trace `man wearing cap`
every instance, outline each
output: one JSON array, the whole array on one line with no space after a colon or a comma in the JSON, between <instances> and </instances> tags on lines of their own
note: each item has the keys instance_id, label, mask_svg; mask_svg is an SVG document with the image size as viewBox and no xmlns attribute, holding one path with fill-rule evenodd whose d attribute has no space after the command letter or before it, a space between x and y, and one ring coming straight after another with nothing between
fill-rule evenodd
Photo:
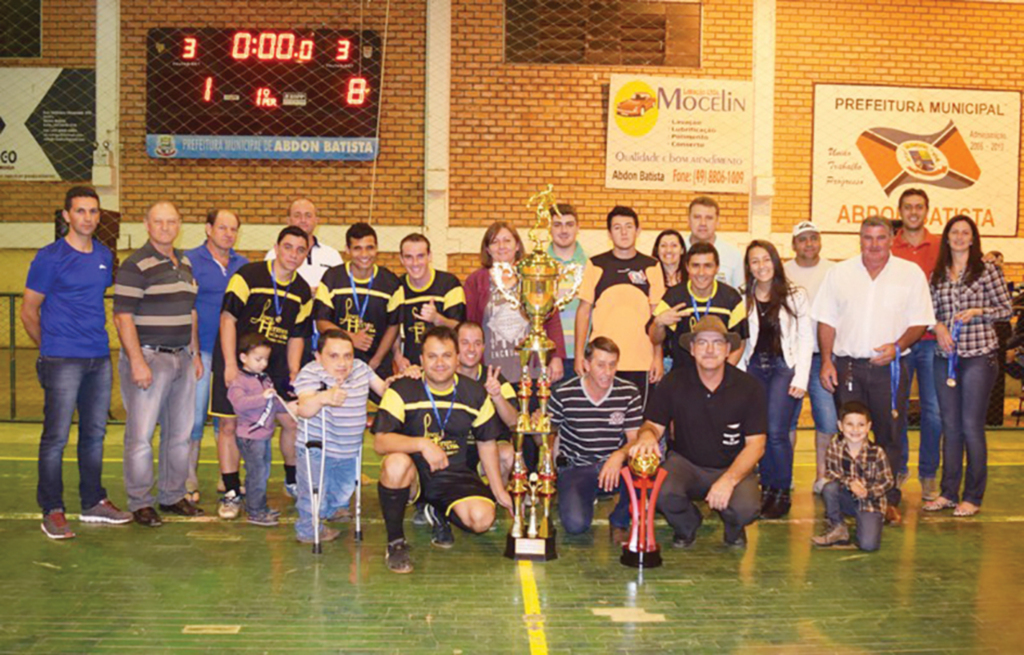
<instances>
[{"instance_id":1,"label":"man wearing cap","mask_svg":"<svg viewBox=\"0 0 1024 655\"><path fill-rule=\"evenodd\" d=\"M792 233L792 246L796 257L784 264L785 276L795 284L804 288L812 305L825 276L835 263L820 256L822 246L819 229L812 221L802 221L795 226ZM815 428L816 476L813 492L820 494L825 482L825 454L830 440L836 429L838 419L832 393L823 387L820 380L821 360L817 337L816 322L813 327L814 347L808 389ZM795 432L799 418L799 409L794 416L791 430Z\"/></svg>"},{"instance_id":2,"label":"man wearing cap","mask_svg":"<svg viewBox=\"0 0 1024 655\"><path fill-rule=\"evenodd\" d=\"M886 219L874 216L863 220L860 231L861 255L837 264L827 274L812 307L812 318L818 322L818 335L822 361L820 376L822 385L834 394L837 407L853 399L866 404L870 409L875 442L884 449L889 462L902 462L901 431L906 422L910 386L907 362L911 347L935 321L928 283L922 270L913 263L891 256L892 224ZM886 523L899 523L900 488L887 491Z\"/></svg>"},{"instance_id":3,"label":"man wearing cap","mask_svg":"<svg viewBox=\"0 0 1024 655\"><path fill-rule=\"evenodd\" d=\"M661 381L647 407L636 445L630 451L631 456L659 453L658 443L670 422L674 430L663 465L668 474L656 504L674 530L673 547L689 548L693 543L703 518L693 501L702 499L719 514L724 524L724 541L729 546L743 547L746 543L745 526L756 520L760 506L760 493L754 470L765 450L767 426L767 404L764 390L754 377L726 363L729 353L740 348L740 336L728 330L718 316L704 316L690 331L680 337L681 345L691 353L694 362L674 370Z\"/></svg>"}]
</instances>

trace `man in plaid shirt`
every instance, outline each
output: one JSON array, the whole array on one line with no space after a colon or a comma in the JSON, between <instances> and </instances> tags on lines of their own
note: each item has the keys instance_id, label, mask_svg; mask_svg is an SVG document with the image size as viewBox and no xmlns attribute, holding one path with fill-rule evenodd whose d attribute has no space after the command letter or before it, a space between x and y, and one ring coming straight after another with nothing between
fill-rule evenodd
<instances>
[{"instance_id":1,"label":"man in plaid shirt","mask_svg":"<svg viewBox=\"0 0 1024 655\"><path fill-rule=\"evenodd\" d=\"M879 547L887 503L886 494L894 485L893 475L884 450L867 439L871 426L870 412L865 404L851 400L841 407L839 423L841 432L833 437L826 452L826 483L822 492L829 526L825 533L812 539L816 546L848 545L850 539L844 516L856 516L856 535L858 548L865 551L876 551Z\"/></svg>"}]
</instances>

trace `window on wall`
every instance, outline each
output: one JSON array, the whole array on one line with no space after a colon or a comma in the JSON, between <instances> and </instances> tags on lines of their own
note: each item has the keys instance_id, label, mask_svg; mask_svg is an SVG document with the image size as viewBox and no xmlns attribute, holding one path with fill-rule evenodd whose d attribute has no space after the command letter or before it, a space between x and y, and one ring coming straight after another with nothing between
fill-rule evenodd
<instances>
[{"instance_id":1,"label":"window on wall","mask_svg":"<svg viewBox=\"0 0 1024 655\"><path fill-rule=\"evenodd\" d=\"M697 0L667 0L647 2L639 1L630 2L575 0L505 0L505 60L510 63L617 65L643 65L689 67L700 67L701 3Z\"/></svg>"},{"instance_id":2,"label":"window on wall","mask_svg":"<svg viewBox=\"0 0 1024 655\"><path fill-rule=\"evenodd\" d=\"M41 0L0 0L0 58L29 58L41 56Z\"/></svg>"}]
</instances>

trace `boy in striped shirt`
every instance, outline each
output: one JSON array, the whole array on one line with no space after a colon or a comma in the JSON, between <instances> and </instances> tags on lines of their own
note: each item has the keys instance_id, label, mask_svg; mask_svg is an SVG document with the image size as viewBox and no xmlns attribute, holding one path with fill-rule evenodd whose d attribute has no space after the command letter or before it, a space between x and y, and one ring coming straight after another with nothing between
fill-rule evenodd
<instances>
[{"instance_id":1,"label":"boy in striped shirt","mask_svg":"<svg viewBox=\"0 0 1024 655\"><path fill-rule=\"evenodd\" d=\"M608 337L597 337L587 344L583 352L583 374L553 389L550 405L553 424L557 425L559 462L558 485L560 522L567 533L576 534L589 530L593 519L594 502L599 493L609 494L619 489L620 473L643 420L642 399L636 385L615 376L620 353L618 346ZM611 539L619 544L627 539L630 522L628 499L623 493L609 518Z\"/></svg>"}]
</instances>

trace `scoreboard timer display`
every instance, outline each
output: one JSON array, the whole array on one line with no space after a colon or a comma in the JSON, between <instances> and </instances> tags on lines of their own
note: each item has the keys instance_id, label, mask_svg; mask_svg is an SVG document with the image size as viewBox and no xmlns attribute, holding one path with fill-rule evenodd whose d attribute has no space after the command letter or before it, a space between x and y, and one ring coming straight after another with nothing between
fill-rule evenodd
<instances>
[{"instance_id":1,"label":"scoreboard timer display","mask_svg":"<svg viewBox=\"0 0 1024 655\"><path fill-rule=\"evenodd\" d=\"M151 28L147 40L147 153L154 158L298 159L375 160L378 149L377 128L381 67L381 37L374 31L332 30L181 28Z\"/></svg>"}]
</instances>

